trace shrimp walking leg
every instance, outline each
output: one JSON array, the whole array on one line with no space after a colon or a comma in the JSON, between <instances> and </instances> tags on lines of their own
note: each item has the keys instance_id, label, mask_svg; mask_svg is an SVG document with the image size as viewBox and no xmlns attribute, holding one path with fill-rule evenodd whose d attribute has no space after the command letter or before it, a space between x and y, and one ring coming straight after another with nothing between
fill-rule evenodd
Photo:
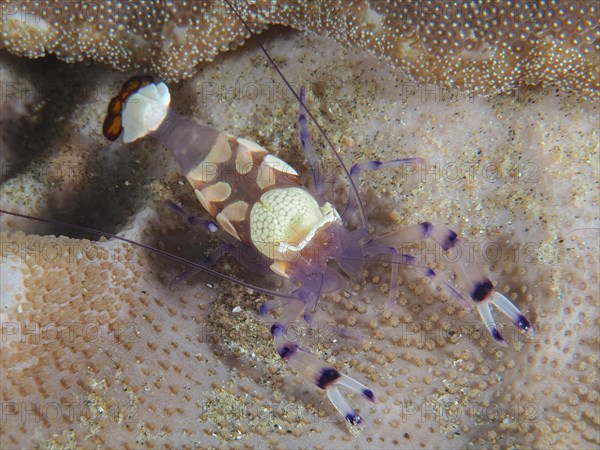
<instances>
[{"instance_id":1,"label":"shrimp walking leg","mask_svg":"<svg viewBox=\"0 0 600 450\"><path fill-rule=\"evenodd\" d=\"M352 425L357 425L361 423L362 419L345 400L338 387L343 386L361 395L370 401L375 403L375 396L373 392L361 383L337 370L314 355L307 349L292 341L288 335L296 336L296 333L286 333L290 326L297 323L303 314L308 304L313 303L307 298L302 299L279 299L261 309L261 315L278 307L282 308L284 312L280 315L271 328L271 332L276 350L281 357L286 360L291 367L306 379L327 392L328 397L338 412Z\"/></svg>"},{"instance_id":2,"label":"shrimp walking leg","mask_svg":"<svg viewBox=\"0 0 600 450\"><path fill-rule=\"evenodd\" d=\"M266 275L271 273L271 271L254 249L237 241L219 227L214 221L198 217L190 214L174 202L169 200L166 203L171 209L191 225L202 228L214 235L225 242L207 256L201 264L205 267L210 267L217 263L221 258L227 254L232 255L241 264L250 271L262 275ZM170 284L173 285L191 278L203 270L198 268L190 268L176 277Z\"/></svg>"},{"instance_id":3,"label":"shrimp walking leg","mask_svg":"<svg viewBox=\"0 0 600 450\"><path fill-rule=\"evenodd\" d=\"M201 265L206 267L210 267L217 263L223 256L229 253L234 253L236 249L232 245L228 244L222 244L216 249L202 261ZM170 286L172 286L176 284L189 279L198 273L202 272L202 269L196 268L194 267L186 270L182 273L177 276L171 281Z\"/></svg>"},{"instance_id":4,"label":"shrimp walking leg","mask_svg":"<svg viewBox=\"0 0 600 450\"><path fill-rule=\"evenodd\" d=\"M183 208L172 201L168 200L166 203L170 208L187 222L191 225L196 226L203 228L212 233L216 233L218 230L218 225L214 221L194 216L186 212Z\"/></svg>"},{"instance_id":5,"label":"shrimp walking leg","mask_svg":"<svg viewBox=\"0 0 600 450\"><path fill-rule=\"evenodd\" d=\"M496 341L505 346L506 342L499 331L498 327L492 313L491 307L492 303L520 329L528 335L533 334L533 327L521 312L505 296L494 290L492 283L482 269L482 264L476 254L469 251L470 249L465 246L460 245L461 241L456 233L446 226L433 224L427 221L417 225L397 230L374 239L373 242L383 245L388 245L398 248L404 245L418 242L431 237L448 255L448 259L457 269L459 276L460 282L469 294L472 303L477 309L484 324Z\"/></svg>"},{"instance_id":6,"label":"shrimp walking leg","mask_svg":"<svg viewBox=\"0 0 600 450\"><path fill-rule=\"evenodd\" d=\"M399 264L406 265L416 268L426 277L432 280L432 282L440 286L447 291L449 295L457 300L468 309L471 309L471 305L467 298L454 288L448 281L448 280L425 264L418 262L414 256L402 253L400 253L396 247L375 245L377 241L371 241L366 244L366 255L386 254L391 255L391 268L390 295L386 308L390 308L395 302L397 295L397 276L398 270L397 268Z\"/></svg>"}]
</instances>

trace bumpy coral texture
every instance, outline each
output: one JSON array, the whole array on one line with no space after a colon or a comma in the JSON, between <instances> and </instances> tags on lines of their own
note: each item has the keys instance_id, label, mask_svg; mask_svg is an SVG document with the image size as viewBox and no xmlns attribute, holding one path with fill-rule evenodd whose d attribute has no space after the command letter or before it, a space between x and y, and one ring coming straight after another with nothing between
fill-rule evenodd
<instances>
[{"instance_id":1,"label":"bumpy coral texture","mask_svg":"<svg viewBox=\"0 0 600 450\"><path fill-rule=\"evenodd\" d=\"M257 2L231 1L256 31L278 24L327 35L344 45L357 46L387 59L396 67L408 73L418 82L441 83L446 87L488 94L508 91L523 85L555 85L591 98L598 98L600 33L597 1L500 2L496 3L430 1L406 2L376 0L332 1L301 0L289 2L261 1ZM109 64L121 70L143 69L152 71L168 82L192 76L199 61L211 61L219 52L242 43L249 35L225 3L220 1L177 1L133 2L108 0L104 2L70 1L42 2L8 2L4 7L2 44L14 54L37 58L51 52L69 63L88 59Z\"/></svg>"},{"instance_id":2,"label":"bumpy coral texture","mask_svg":"<svg viewBox=\"0 0 600 450\"><path fill-rule=\"evenodd\" d=\"M485 264L499 288L528 315L538 332L531 341L503 322L509 348L500 348L489 339L475 312L467 312L408 268L401 268L399 300L389 315L382 312L388 293L389 267L369 263L362 280L352 280L346 290L321 299L311 332L298 338L318 355L371 387L380 399L374 406L353 395L350 400L367 422L359 435L349 433L323 393L294 374L274 351L268 325L254 314L265 298L203 275L170 288L169 283L185 267L112 241L90 242L95 236L1 215L1 237L2 391L2 448L30 446L132 448L185 447L450 448L483 447L588 448L600 445L598 378L598 162L598 105L548 89L523 90L517 95L486 99L417 86L395 76L396 70L320 36L289 34L267 38L268 49L295 86L307 86L308 102L349 164L357 160L420 156L427 160L426 167L393 170L364 177L360 189L375 233L427 220L453 225L470 242L488 243ZM99 67L19 59L5 53L0 60L2 79L10 83L10 95L2 106L3 182L0 188L1 207L114 232L198 261L214 244L203 232L185 225L163 202L175 199L193 214L204 214L168 152L150 138L130 145L108 144L99 131L107 104L127 75ZM259 142L306 174L296 127L297 104L278 81L271 79L262 54L254 47L221 56L191 79L173 86L173 108L187 116ZM338 206L344 203L343 178L321 139L314 138L328 177L326 196ZM290 291L278 278L253 276L228 260L218 270L265 286ZM445 265L437 248L431 245L411 249L440 269ZM66 234L70 239L30 234Z\"/></svg>"}]
</instances>

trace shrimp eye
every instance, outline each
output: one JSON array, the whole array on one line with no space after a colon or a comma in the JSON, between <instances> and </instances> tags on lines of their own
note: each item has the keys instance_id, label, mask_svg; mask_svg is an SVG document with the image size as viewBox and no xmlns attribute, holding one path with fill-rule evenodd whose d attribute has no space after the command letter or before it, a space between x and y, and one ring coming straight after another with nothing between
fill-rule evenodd
<instances>
[{"instance_id":1,"label":"shrimp eye","mask_svg":"<svg viewBox=\"0 0 600 450\"><path fill-rule=\"evenodd\" d=\"M126 102L129 97L137 92L144 87L154 82L153 77L148 75L134 77L126 81L117 95L112 98L107 109L107 114L103 124L103 134L108 140L113 141L117 139L121 134L123 130L122 121L122 113Z\"/></svg>"}]
</instances>

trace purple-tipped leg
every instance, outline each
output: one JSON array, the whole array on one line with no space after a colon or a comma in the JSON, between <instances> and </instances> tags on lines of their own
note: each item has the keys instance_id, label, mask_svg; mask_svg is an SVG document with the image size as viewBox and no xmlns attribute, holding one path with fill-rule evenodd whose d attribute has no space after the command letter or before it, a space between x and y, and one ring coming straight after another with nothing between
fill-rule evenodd
<instances>
[{"instance_id":1,"label":"purple-tipped leg","mask_svg":"<svg viewBox=\"0 0 600 450\"><path fill-rule=\"evenodd\" d=\"M204 229L224 242L205 258L201 265L206 267L210 267L217 263L222 257L228 254L234 256L237 261L250 271L263 275L271 274L272 272L265 263L263 257L253 248L240 242L227 233L212 220L204 219L190 214L173 201L168 200L166 203L170 208L192 226L199 227ZM198 268L191 268L178 275L170 284L171 286L175 284L190 278L203 270Z\"/></svg>"},{"instance_id":2,"label":"purple-tipped leg","mask_svg":"<svg viewBox=\"0 0 600 450\"><path fill-rule=\"evenodd\" d=\"M295 370L306 379L327 392L328 397L335 408L351 425L356 426L362 422L361 418L346 401L338 388L342 386L361 395L372 403L376 401L373 391L354 379L344 374L315 356L310 351L291 341L290 336L297 336L297 332L291 333L289 337L286 332L288 326L295 322L303 315L307 302L303 300L280 299L271 301L258 312L262 315L279 308L283 308L283 312L276 323L272 325L271 332L277 352Z\"/></svg>"},{"instance_id":3,"label":"purple-tipped leg","mask_svg":"<svg viewBox=\"0 0 600 450\"><path fill-rule=\"evenodd\" d=\"M188 214L183 208L172 201L168 200L166 204L186 221L191 225L201 227L212 233L216 233L219 229L218 225L214 221L205 219L195 216Z\"/></svg>"},{"instance_id":4,"label":"purple-tipped leg","mask_svg":"<svg viewBox=\"0 0 600 450\"><path fill-rule=\"evenodd\" d=\"M202 261L201 265L207 267L211 267L219 261L224 255L234 253L236 249L232 245L228 244L222 244L218 247L209 255ZM191 267L193 268L188 269L174 278L170 283L170 287L172 287L176 284L186 280L203 271L199 268Z\"/></svg>"},{"instance_id":5,"label":"purple-tipped leg","mask_svg":"<svg viewBox=\"0 0 600 450\"><path fill-rule=\"evenodd\" d=\"M418 242L430 238L439 243L442 249L449 254L448 261L457 268L459 275L459 280L469 294L470 298L469 304L476 306L483 322L496 342L502 345L507 345L500 332L492 313L491 305L495 305L501 312L511 319L514 324L526 334L530 336L534 333L533 327L517 307L512 304L506 297L495 291L492 284L483 271L481 263L476 254L472 254L467 246L461 249L461 242L457 234L446 226L435 225L428 222L423 223L392 232L374 239L371 245L388 245L397 247ZM453 295L464 304L467 300L453 288L450 289L459 295ZM436 273L429 269L426 274L432 278L437 278Z\"/></svg>"},{"instance_id":6,"label":"purple-tipped leg","mask_svg":"<svg viewBox=\"0 0 600 450\"><path fill-rule=\"evenodd\" d=\"M496 341L502 345L507 345L499 331L492 313L491 305L495 306L504 314L520 329L528 336L531 337L535 334L533 326L530 323L517 307L499 292L492 290L490 294L484 300L477 304L477 308L484 323Z\"/></svg>"},{"instance_id":7,"label":"purple-tipped leg","mask_svg":"<svg viewBox=\"0 0 600 450\"><path fill-rule=\"evenodd\" d=\"M442 276L426 265L418 262L414 256L400 253L396 247L376 246L377 239L367 243L366 250L368 254L391 254L391 270L390 293L386 309L394 305L398 290L397 283L398 264L408 265L416 268L422 272L422 274L446 290L451 296L457 300L467 308L473 309L467 298L458 291Z\"/></svg>"}]
</instances>

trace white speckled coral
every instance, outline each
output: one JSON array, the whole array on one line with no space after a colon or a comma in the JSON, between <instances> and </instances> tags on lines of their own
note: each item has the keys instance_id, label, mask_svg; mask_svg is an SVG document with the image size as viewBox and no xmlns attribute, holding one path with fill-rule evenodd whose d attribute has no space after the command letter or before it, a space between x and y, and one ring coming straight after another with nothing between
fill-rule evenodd
<instances>
[{"instance_id":1,"label":"white speckled coral","mask_svg":"<svg viewBox=\"0 0 600 450\"><path fill-rule=\"evenodd\" d=\"M295 84L306 84L310 103L348 162L363 158L424 157L428 168L374 174L361 184L373 225L382 230L427 220L456 225L469 240L492 243L485 249L497 287L531 318L538 334L533 342L508 332L509 349L496 347L481 329L473 329L479 321L407 269L401 270L399 303L388 318L380 312L387 298L387 270L374 265L349 293L323 299L314 319L316 331L306 337L306 345L342 370L364 377L378 394L379 404L367 407L356 402L367 425L359 436L349 435L322 393L291 373L273 350L268 327L253 314L264 299L204 276L170 290L167 284L183 268L139 252L123 253L123 247L111 241L86 249L85 258L53 257L56 248L73 251L87 242L2 234L2 249L7 258L1 265L3 342L2 346L2 403L7 406L2 442L14 447L33 445L175 446L414 447L516 446L545 448L598 446L598 232L597 211L598 149L597 106L553 91L522 91L519 97L459 98L452 102L439 102L440 90L427 90L396 80L386 66L320 38L289 34L269 40L271 52ZM165 150L148 141L128 146L106 145L100 131L108 99L127 77L95 67L67 66L47 61L24 62L2 55L3 72L39 87L58 79L85 80L99 87L94 101L73 101L68 107L42 99L13 99L12 112L29 111L14 128L1 130L10 151L20 144L28 153L21 163L9 167L0 190L2 207L106 228L189 257L201 254L205 244L162 203L166 198L180 201L193 213L201 209ZM253 49L225 56L173 90L172 106L202 121L281 150L279 157L302 168L296 128L296 102L265 74L263 57ZM1 216L2 230L47 228ZM72 333L54 334L53 325L74 322ZM333 333L335 324L363 337L358 340ZM77 168L67 174L43 171L39 167ZM221 269L243 276L243 270L224 265ZM22 413L37 405L41 415ZM437 256L435 247L426 247L430 259ZM329 184L330 194L338 196L337 185ZM23 343L22 322L29 326Z\"/></svg>"},{"instance_id":2,"label":"white speckled coral","mask_svg":"<svg viewBox=\"0 0 600 450\"><path fill-rule=\"evenodd\" d=\"M228 5L233 5L256 32L276 24L330 36L342 45L360 48L386 59L420 82L441 83L445 88L467 90L487 94L505 92L526 85L557 86L597 100L600 79L598 70L599 36L598 4L594 0L527 2L458 2L442 0L433 2L393 2L377 0L331 0L253 1L239 0L198 2L188 1L125 2L118 0L91 1L54 0L50 6L44 1L12 0L3 6L1 28L2 45L15 54L33 58L51 54L70 63L89 59L123 70L150 71L169 82L192 76L199 62L212 60L220 52L239 45L250 36Z\"/></svg>"}]
</instances>

